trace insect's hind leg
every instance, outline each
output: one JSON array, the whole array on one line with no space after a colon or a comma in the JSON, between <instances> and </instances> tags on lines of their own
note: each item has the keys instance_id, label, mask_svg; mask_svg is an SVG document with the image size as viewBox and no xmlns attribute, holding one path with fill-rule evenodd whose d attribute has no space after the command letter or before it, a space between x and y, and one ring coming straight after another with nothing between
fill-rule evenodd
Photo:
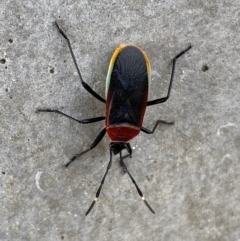
<instances>
[{"instance_id":1,"label":"insect's hind leg","mask_svg":"<svg viewBox=\"0 0 240 241\"><path fill-rule=\"evenodd\" d=\"M172 71L169 85L168 92L166 97L159 98L159 99L152 100L147 102L147 106L159 104L164 102L167 101L170 95L171 90L172 86L173 79L174 75L176 62L179 57L180 57L190 49L191 49L192 46L190 45L189 47L182 51L173 58Z\"/></svg>"},{"instance_id":2,"label":"insect's hind leg","mask_svg":"<svg viewBox=\"0 0 240 241\"><path fill-rule=\"evenodd\" d=\"M78 75L80 79L82 86L91 94L96 98L101 101L101 102L106 103L106 100L98 94L85 82L84 81L81 74L80 70L77 64L76 59L73 52L70 41L67 36L59 26L56 21L55 24L58 30L61 34L66 40L72 57L74 64L78 73Z\"/></svg>"},{"instance_id":3,"label":"insect's hind leg","mask_svg":"<svg viewBox=\"0 0 240 241\"><path fill-rule=\"evenodd\" d=\"M163 120L157 120L152 130L149 129L144 127L141 127L141 131L147 134L153 134L155 130L160 123L163 124L173 125L174 123L174 121L170 122Z\"/></svg>"}]
</instances>

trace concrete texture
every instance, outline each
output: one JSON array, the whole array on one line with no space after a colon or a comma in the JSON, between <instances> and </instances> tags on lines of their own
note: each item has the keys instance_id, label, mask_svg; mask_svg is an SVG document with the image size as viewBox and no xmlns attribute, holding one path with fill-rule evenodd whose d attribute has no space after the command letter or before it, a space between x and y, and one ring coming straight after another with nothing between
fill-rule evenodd
<instances>
[{"instance_id":1,"label":"concrete texture","mask_svg":"<svg viewBox=\"0 0 240 241\"><path fill-rule=\"evenodd\" d=\"M5 0L0 2L0 142L0 176L1 180L0 195L0 240L53 240L119 240L175 240L240 240L240 89L240 33L240 1L198 1L182 0L154 1L134 0L114 1L110 0L96 1L85 0L23 1ZM72 156L88 147L103 127L104 122L87 125L81 125L61 116L46 113L36 114L35 110L40 107L57 108L79 119L104 115L104 105L96 100L81 86L66 43L53 24L56 19L70 39L84 80L103 96L105 88L105 78L111 54L119 44L128 42L137 44L147 52L152 64L152 84L149 100L166 95L171 70L171 59L191 43L194 47L178 60L171 96L166 103L148 108L144 122L145 126L151 128L157 119L175 120L175 126L159 126L153 135L141 134L131 142L133 149L133 158L126 160L127 166L157 214L150 213L141 200L128 176L124 174L118 163L119 157L114 157L114 162L104 184L100 198L89 216L85 217L85 213L93 199L109 160L108 141L107 135L98 146L66 169L64 165Z\"/></svg>"}]
</instances>

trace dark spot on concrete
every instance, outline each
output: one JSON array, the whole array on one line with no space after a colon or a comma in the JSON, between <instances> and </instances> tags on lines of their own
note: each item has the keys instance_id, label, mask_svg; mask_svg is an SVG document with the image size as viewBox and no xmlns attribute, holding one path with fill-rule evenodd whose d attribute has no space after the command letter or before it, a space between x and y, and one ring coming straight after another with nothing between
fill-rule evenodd
<instances>
[{"instance_id":1,"label":"dark spot on concrete","mask_svg":"<svg viewBox=\"0 0 240 241\"><path fill-rule=\"evenodd\" d=\"M8 40L9 43L13 43L13 40L11 39Z\"/></svg>"},{"instance_id":2,"label":"dark spot on concrete","mask_svg":"<svg viewBox=\"0 0 240 241\"><path fill-rule=\"evenodd\" d=\"M202 67L202 71L205 72L210 68L206 65L203 65Z\"/></svg>"},{"instance_id":3,"label":"dark spot on concrete","mask_svg":"<svg viewBox=\"0 0 240 241\"><path fill-rule=\"evenodd\" d=\"M0 63L3 64L7 63L5 62L7 61L3 58L4 59L0 59Z\"/></svg>"},{"instance_id":4,"label":"dark spot on concrete","mask_svg":"<svg viewBox=\"0 0 240 241\"><path fill-rule=\"evenodd\" d=\"M54 68L51 68L50 71L51 74L55 73L54 72Z\"/></svg>"}]
</instances>

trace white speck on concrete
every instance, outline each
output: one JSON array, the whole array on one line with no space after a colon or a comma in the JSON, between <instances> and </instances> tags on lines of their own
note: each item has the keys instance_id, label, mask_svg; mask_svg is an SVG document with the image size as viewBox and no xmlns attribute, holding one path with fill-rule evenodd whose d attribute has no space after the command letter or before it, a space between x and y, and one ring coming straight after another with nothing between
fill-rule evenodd
<instances>
[{"instance_id":1,"label":"white speck on concrete","mask_svg":"<svg viewBox=\"0 0 240 241\"><path fill-rule=\"evenodd\" d=\"M226 159L231 157L231 156L228 152L225 156L224 154L224 157L223 157L221 162L223 163L225 160Z\"/></svg>"},{"instance_id":2,"label":"white speck on concrete","mask_svg":"<svg viewBox=\"0 0 240 241\"><path fill-rule=\"evenodd\" d=\"M35 174L36 185L39 190L43 192L44 191L40 186L39 181L43 172L37 172L36 176Z\"/></svg>"},{"instance_id":3,"label":"white speck on concrete","mask_svg":"<svg viewBox=\"0 0 240 241\"><path fill-rule=\"evenodd\" d=\"M220 136L221 135L220 130L221 132L221 129L229 127L236 127L237 129L237 125L233 123L229 122L231 123L227 123L227 124L220 127L217 131L217 136Z\"/></svg>"}]
</instances>

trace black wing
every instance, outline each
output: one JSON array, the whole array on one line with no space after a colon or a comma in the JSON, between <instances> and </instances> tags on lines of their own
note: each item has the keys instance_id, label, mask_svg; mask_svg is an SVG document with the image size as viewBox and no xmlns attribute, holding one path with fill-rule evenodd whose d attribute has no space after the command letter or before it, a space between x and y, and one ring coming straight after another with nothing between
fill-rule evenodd
<instances>
[{"instance_id":1,"label":"black wing","mask_svg":"<svg viewBox=\"0 0 240 241\"><path fill-rule=\"evenodd\" d=\"M109 85L107 103L109 103L109 124L119 124L128 123L135 126L141 126L146 107L148 95L148 77L147 66L146 61L143 54L139 48L132 46L126 46L120 53L116 59L113 69Z\"/></svg>"}]
</instances>

